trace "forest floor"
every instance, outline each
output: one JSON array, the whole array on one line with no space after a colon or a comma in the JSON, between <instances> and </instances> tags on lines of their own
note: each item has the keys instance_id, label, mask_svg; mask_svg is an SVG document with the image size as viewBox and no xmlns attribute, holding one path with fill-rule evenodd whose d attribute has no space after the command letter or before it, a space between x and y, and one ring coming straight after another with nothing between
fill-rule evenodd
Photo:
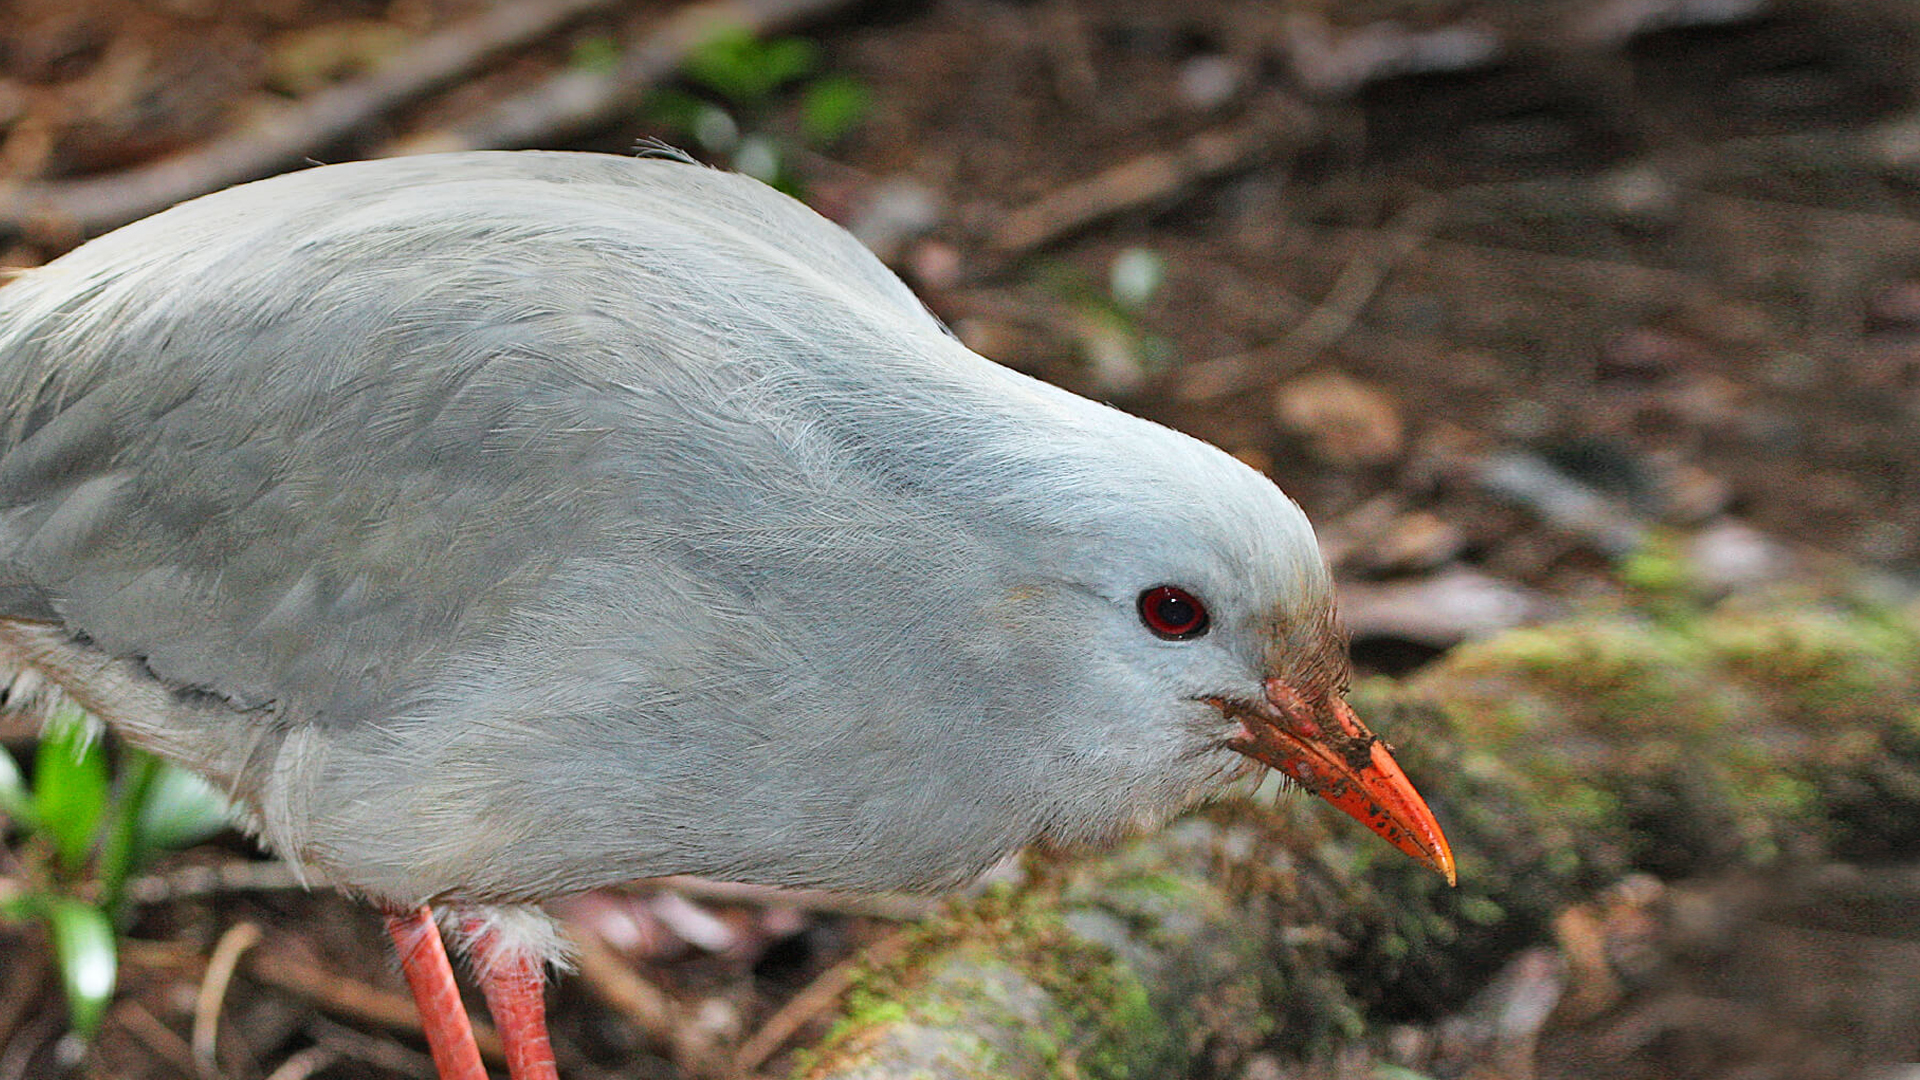
<instances>
[{"instance_id":1,"label":"forest floor","mask_svg":"<svg viewBox=\"0 0 1920 1080\"><path fill-rule=\"evenodd\" d=\"M670 59L597 112L523 124L507 143L624 151L657 137L717 163L769 170L882 252L962 339L994 359L1213 441L1270 472L1320 526L1363 666L1402 674L1468 638L1624 598L1677 572L1723 593L1804 577L1910 604L1920 564L1920 8L1890 0L1298 0L1261 6L1190 0L744 4L776 30L679 79L669 16L701 5L580 3L492 49L473 44L481 17L541 7L459 0L10 0L0 23L0 265L33 266L107 225L158 161L221 185L265 130L334 93L360 111L269 167L487 140L503 103L524 102L569 73L603 77L652 47ZM1859 1078L1861 1033L1920 1026L1920 891L1913 868L1828 868L1658 885L1625 906L1644 951L1631 991L1598 1013L1550 1018L1530 1062L1486 1063L1478 1076ZM320 1076L426 1075L416 1044L375 1018L398 990L375 919L342 899L280 887L169 889L156 881L124 958L124 992L83 1072L127 1077L193 1075L192 1002L214 942L243 920L267 927L274 964L244 966L220 1036L229 1075L265 1076L307 1046ZM894 913L692 891L587 897L571 909L718 1039L740 1039L860 944L884 938ZM558 1043L579 1076L681 1076L675 1051L637 1034L597 977L558 990ZM0 1080L48 1069L63 1019L38 939L0 928ZM439 79L381 96L379 73L429 62L431 46L473 53ZM173 877L243 858L235 839L163 868ZM1255 1057L1237 1076L1295 1075L1279 1058ZM748 73L782 66L789 78L762 89Z\"/></svg>"}]
</instances>

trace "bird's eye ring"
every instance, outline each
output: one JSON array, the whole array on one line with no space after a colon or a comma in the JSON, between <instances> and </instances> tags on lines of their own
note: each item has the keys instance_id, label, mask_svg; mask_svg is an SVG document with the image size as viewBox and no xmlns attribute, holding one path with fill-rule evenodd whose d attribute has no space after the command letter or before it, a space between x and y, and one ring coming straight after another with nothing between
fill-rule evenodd
<instances>
[{"instance_id":1,"label":"bird's eye ring","mask_svg":"<svg viewBox=\"0 0 1920 1080\"><path fill-rule=\"evenodd\" d=\"M1157 636L1170 640L1184 640L1201 636L1208 630L1210 620L1205 605L1188 591L1169 585L1162 585L1143 590L1138 599L1138 609L1142 623Z\"/></svg>"}]
</instances>

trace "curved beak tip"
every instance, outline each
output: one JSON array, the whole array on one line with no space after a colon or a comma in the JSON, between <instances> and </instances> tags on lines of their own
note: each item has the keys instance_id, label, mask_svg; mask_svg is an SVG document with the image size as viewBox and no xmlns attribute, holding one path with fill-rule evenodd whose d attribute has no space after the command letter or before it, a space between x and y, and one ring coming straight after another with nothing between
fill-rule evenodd
<instances>
[{"instance_id":1,"label":"curved beak tip","mask_svg":"<svg viewBox=\"0 0 1920 1080\"><path fill-rule=\"evenodd\" d=\"M1456 864L1449 845L1444 837L1436 830L1429 843L1412 850L1403 849L1416 860L1430 867L1444 877L1449 887L1457 887L1458 879Z\"/></svg>"},{"instance_id":2,"label":"curved beak tip","mask_svg":"<svg viewBox=\"0 0 1920 1080\"><path fill-rule=\"evenodd\" d=\"M1455 858L1434 814L1385 749L1376 742L1371 761L1348 776L1333 789L1315 792L1359 821L1407 855L1440 873L1451 887L1458 884Z\"/></svg>"},{"instance_id":3,"label":"curved beak tip","mask_svg":"<svg viewBox=\"0 0 1920 1080\"><path fill-rule=\"evenodd\" d=\"M1249 737L1233 744L1234 748L1296 780L1305 788L1353 817L1400 850L1442 875L1451 887L1457 884L1457 868L1451 849L1433 813L1382 743L1368 731L1338 694L1310 700L1276 681L1269 683L1266 705L1241 718Z\"/></svg>"},{"instance_id":4,"label":"curved beak tip","mask_svg":"<svg viewBox=\"0 0 1920 1080\"><path fill-rule=\"evenodd\" d=\"M1365 817L1349 809L1351 813L1407 854L1441 874L1451 886L1457 886L1457 868L1450 846L1435 816L1383 744L1374 742L1370 763L1356 772L1356 781L1370 803Z\"/></svg>"}]
</instances>

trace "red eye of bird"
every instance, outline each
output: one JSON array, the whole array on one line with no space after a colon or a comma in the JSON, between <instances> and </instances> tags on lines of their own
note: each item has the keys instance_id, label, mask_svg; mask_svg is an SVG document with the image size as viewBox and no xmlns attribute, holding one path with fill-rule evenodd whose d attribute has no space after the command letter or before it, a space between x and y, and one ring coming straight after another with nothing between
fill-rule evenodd
<instances>
[{"instance_id":1,"label":"red eye of bird","mask_svg":"<svg viewBox=\"0 0 1920 1080\"><path fill-rule=\"evenodd\" d=\"M1141 620L1148 629L1158 636L1170 640L1182 640L1197 637L1205 633L1209 625L1209 617L1205 606L1193 595L1177 587L1162 585L1145 590L1139 595L1138 606Z\"/></svg>"}]
</instances>

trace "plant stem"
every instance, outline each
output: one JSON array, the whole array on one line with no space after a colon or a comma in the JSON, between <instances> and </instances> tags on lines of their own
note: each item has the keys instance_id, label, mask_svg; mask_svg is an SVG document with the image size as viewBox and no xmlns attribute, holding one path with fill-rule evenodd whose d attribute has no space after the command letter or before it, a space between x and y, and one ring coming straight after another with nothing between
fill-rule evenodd
<instances>
[{"instance_id":1,"label":"plant stem","mask_svg":"<svg viewBox=\"0 0 1920 1080\"><path fill-rule=\"evenodd\" d=\"M132 872L139 826L150 790L159 772L160 760L143 751L133 750L125 777L125 785L117 804L117 812L104 842L99 865L101 887L100 906L112 916L115 926L121 921L125 885Z\"/></svg>"}]
</instances>

